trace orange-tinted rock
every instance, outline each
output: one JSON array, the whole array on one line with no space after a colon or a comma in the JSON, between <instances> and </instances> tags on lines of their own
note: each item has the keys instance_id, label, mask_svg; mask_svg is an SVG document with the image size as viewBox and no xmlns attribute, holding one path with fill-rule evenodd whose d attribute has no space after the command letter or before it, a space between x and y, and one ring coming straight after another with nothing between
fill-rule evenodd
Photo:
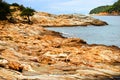
<instances>
[{"instance_id":1,"label":"orange-tinted rock","mask_svg":"<svg viewBox=\"0 0 120 80\"><path fill-rule=\"evenodd\" d=\"M66 38L61 36L61 34L56 32L47 30L41 27L40 25L36 24L32 25L22 24L13 24L5 22L2 23L0 20L0 71L0 79L3 78L10 80L19 79L40 79L44 80L49 78L49 79L53 80L53 78L56 80L60 79L62 80L66 80L69 78L73 80L80 79L80 80L84 79L88 80L88 78L91 79L96 79L101 80L101 75L103 80L107 77L108 79L108 76L119 75L120 71L120 48L114 46L96 45L89 45L84 41L82 39L76 38ZM58 16L61 17L68 18L72 18L74 17L67 16L61 15L63 16ZM26 74L23 74L25 70ZM47 14L46 14L48 16L52 16ZM46 77L45 78L45 74L46 74ZM49 76L47 76L47 75L51 75ZM26 75L28 74L29 76Z\"/></svg>"},{"instance_id":2,"label":"orange-tinted rock","mask_svg":"<svg viewBox=\"0 0 120 80\"><path fill-rule=\"evenodd\" d=\"M13 61L9 61L8 65L9 69L11 69L16 70L21 72L23 69L23 67L21 67L21 64L17 62Z\"/></svg>"},{"instance_id":3,"label":"orange-tinted rock","mask_svg":"<svg viewBox=\"0 0 120 80\"><path fill-rule=\"evenodd\" d=\"M66 14L60 15L49 14L49 12L46 16L46 13L36 12L38 13L34 13L36 14L31 18L34 23L39 24L42 26L47 27L60 27L69 26L67 27L76 26L84 26L91 25L100 26L107 25L107 23L103 21L92 18L92 17L79 14L70 14L64 15ZM97 22L94 21L95 19L96 21Z\"/></svg>"},{"instance_id":4,"label":"orange-tinted rock","mask_svg":"<svg viewBox=\"0 0 120 80\"><path fill-rule=\"evenodd\" d=\"M110 12L112 13L106 12L101 12L95 15L106 16L110 16L108 15L115 16L120 15L120 12L114 11Z\"/></svg>"}]
</instances>

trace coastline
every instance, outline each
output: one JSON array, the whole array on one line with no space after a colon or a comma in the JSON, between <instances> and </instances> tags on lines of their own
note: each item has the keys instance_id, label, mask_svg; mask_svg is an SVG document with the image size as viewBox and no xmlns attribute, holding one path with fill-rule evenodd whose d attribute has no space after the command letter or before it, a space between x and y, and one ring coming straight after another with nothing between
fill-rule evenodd
<instances>
[{"instance_id":1,"label":"coastline","mask_svg":"<svg viewBox=\"0 0 120 80\"><path fill-rule=\"evenodd\" d=\"M118 21L120 21L120 17L110 18L112 17L107 17L107 19L103 19L103 17L94 17L86 15L80 14L60 14L58 15L45 12L37 12L30 7L24 7L25 4L21 5L17 3L12 3L13 1L10 2L11 4L8 3L3 0L0 0L0 9L1 7L0 16L0 80L120 80L120 47L119 42L120 38L119 33L120 25ZM70 10L59 8L63 11L55 11L54 8L61 5L69 7L71 5L75 6L70 8L80 8L74 1L66 1L61 2L56 7L56 2L53 3L49 11L45 5L50 6L45 0L46 5L45 3L40 9L48 11L57 12L69 12L74 11L72 12L80 11L74 9ZM119 9L119 2L116 2L114 8L110 5L110 9ZM37 8L40 6L35 5L33 0L33 5L32 3L28 4ZM73 37L68 37L66 33L75 35ZM98 15L106 15L110 14L105 12ZM96 44L90 44L89 40L94 42ZM112 44L113 42L116 46L113 45L109 46L106 44ZM51 27L55 27L53 30L47 30L51 28ZM111 11L116 15L116 11ZM101 44L99 44L99 41L104 42ZM99 10L95 7L96 12ZM17 1L21 3L25 1ZM104 10L104 6L103 6L101 10ZM56 27L58 30L54 31ZM88 7L83 7L86 8L86 12ZM54 9L52 11L52 6ZM82 10L82 6L81 8L80 12ZM70 3L73 2L73 4ZM60 30L63 29L63 31Z\"/></svg>"},{"instance_id":2,"label":"coastline","mask_svg":"<svg viewBox=\"0 0 120 80\"><path fill-rule=\"evenodd\" d=\"M9 23L5 24L0 24L0 53L1 51L0 58L0 78L9 79L7 80L14 79L39 79L46 80L44 79L59 80L57 79L66 80L74 80L78 79L80 80L87 79L91 79L91 80L95 79L100 80L104 80L114 78L114 75L120 75L120 64L112 65L115 63L120 63L120 48L114 46L94 45L95 44L91 45L88 44L83 40L79 38L69 38L61 36L61 34L57 32L47 30L40 26L36 24L31 25L23 24L14 24Z\"/></svg>"},{"instance_id":3,"label":"coastline","mask_svg":"<svg viewBox=\"0 0 120 80\"><path fill-rule=\"evenodd\" d=\"M100 13L96 14L88 14L91 16L120 16L119 14L109 14Z\"/></svg>"},{"instance_id":4,"label":"coastline","mask_svg":"<svg viewBox=\"0 0 120 80\"><path fill-rule=\"evenodd\" d=\"M63 14L57 15L48 13L40 12L36 12L32 18L30 19L34 22L32 23L39 24L44 27L54 27L52 26L57 27L61 27L66 26L66 27L70 26L68 27L77 26L87 26L91 25L98 26L103 26L108 25L108 23L104 21L98 19L92 18L94 17L87 16L80 14Z\"/></svg>"}]
</instances>

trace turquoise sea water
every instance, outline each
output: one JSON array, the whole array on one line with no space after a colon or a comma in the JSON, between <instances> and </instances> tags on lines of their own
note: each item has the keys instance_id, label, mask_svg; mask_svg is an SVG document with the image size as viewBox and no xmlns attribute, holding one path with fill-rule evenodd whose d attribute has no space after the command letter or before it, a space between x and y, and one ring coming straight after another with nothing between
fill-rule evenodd
<instances>
[{"instance_id":1,"label":"turquoise sea water","mask_svg":"<svg viewBox=\"0 0 120 80\"><path fill-rule=\"evenodd\" d=\"M98 27L96 26L80 27L79 26L75 27L54 27L48 28L46 29L52 30L63 33L64 36L67 37L75 37L80 38L86 41L87 41L88 44L99 44L110 45L114 45L120 47L120 16L93 16L96 18L107 22L109 25L105 26Z\"/></svg>"}]
</instances>

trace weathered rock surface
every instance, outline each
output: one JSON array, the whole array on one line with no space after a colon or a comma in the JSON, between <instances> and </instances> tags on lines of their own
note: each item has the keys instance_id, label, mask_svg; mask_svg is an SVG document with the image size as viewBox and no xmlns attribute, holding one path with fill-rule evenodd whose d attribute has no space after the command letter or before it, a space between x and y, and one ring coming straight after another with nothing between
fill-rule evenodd
<instances>
[{"instance_id":1,"label":"weathered rock surface","mask_svg":"<svg viewBox=\"0 0 120 80\"><path fill-rule=\"evenodd\" d=\"M90 16L87 16L79 14L63 14L57 15L44 12L35 12L33 16L31 16L31 22L32 20L31 25L32 23L35 24L39 24L40 26L47 27L60 27L69 26L67 27L76 26L89 26L87 25L101 26L108 25L107 22L99 20L100 19L96 19ZM12 12L11 11L12 16L8 16L9 20L9 22L14 23L22 23L20 22L24 23L28 23L27 17L23 16L25 17L22 17L20 16L21 12L19 8L20 7L14 6L10 6L11 10L16 10Z\"/></svg>"},{"instance_id":2,"label":"weathered rock surface","mask_svg":"<svg viewBox=\"0 0 120 80\"><path fill-rule=\"evenodd\" d=\"M35 25L35 24L31 25L23 24L13 24L5 22L0 22L0 80L107 80L114 80L114 76L120 76L120 48L114 47L114 46L94 45L89 45L84 41L80 39L76 38L67 38L63 37L58 33L53 31L49 31L43 28L39 25Z\"/></svg>"},{"instance_id":3,"label":"weathered rock surface","mask_svg":"<svg viewBox=\"0 0 120 80\"><path fill-rule=\"evenodd\" d=\"M103 21L93 18L92 17L79 14L65 14L61 15L63 14L59 15L57 15L41 12L36 12L32 18L33 23L37 23L35 24L39 23L41 26L48 27L57 27L70 26L68 27L73 26L86 26L90 25L101 26L107 25L107 23Z\"/></svg>"}]
</instances>

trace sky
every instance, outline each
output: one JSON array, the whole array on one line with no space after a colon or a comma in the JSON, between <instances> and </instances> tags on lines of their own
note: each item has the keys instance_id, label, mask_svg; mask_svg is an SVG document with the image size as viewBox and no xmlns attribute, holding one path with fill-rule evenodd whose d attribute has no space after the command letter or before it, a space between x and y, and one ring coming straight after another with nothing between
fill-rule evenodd
<instances>
[{"instance_id":1,"label":"sky","mask_svg":"<svg viewBox=\"0 0 120 80\"><path fill-rule=\"evenodd\" d=\"M27 7L30 7L36 10L37 11L47 12L55 14L66 14L75 13L88 14L90 10L96 7L104 5L110 5L117 1L118 0L3 0L11 4L12 3L18 3L23 5Z\"/></svg>"}]
</instances>

